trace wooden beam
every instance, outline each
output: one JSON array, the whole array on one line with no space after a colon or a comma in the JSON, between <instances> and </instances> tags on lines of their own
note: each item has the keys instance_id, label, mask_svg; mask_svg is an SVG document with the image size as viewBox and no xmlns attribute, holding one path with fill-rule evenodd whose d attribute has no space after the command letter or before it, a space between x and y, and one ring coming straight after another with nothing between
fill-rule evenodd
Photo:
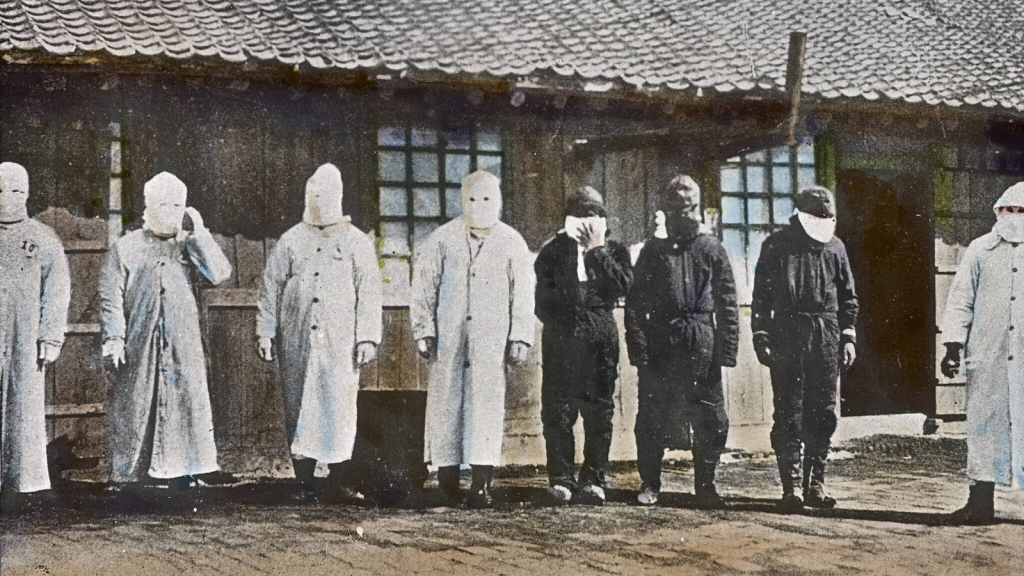
<instances>
[{"instance_id":1,"label":"wooden beam","mask_svg":"<svg viewBox=\"0 0 1024 576\"><path fill-rule=\"evenodd\" d=\"M799 115L799 109L804 72L804 68L806 33L802 32L792 32L789 41L788 63L786 77L786 91L790 105L789 126L787 141L787 145L791 147L797 144L796 134Z\"/></svg>"},{"instance_id":2,"label":"wooden beam","mask_svg":"<svg viewBox=\"0 0 1024 576\"><path fill-rule=\"evenodd\" d=\"M258 299L258 289L209 289L202 292L203 303L208 307L213 308L256 308Z\"/></svg>"},{"instance_id":3,"label":"wooden beam","mask_svg":"<svg viewBox=\"0 0 1024 576\"><path fill-rule=\"evenodd\" d=\"M66 335L84 335L99 334L101 331L101 325L98 323L78 323L76 324L69 324L66 331Z\"/></svg>"},{"instance_id":4,"label":"wooden beam","mask_svg":"<svg viewBox=\"0 0 1024 576\"><path fill-rule=\"evenodd\" d=\"M94 403L90 404L70 404L48 405L45 408L45 414L47 418L91 417L96 416L100 416L105 414L105 405L101 403Z\"/></svg>"}]
</instances>

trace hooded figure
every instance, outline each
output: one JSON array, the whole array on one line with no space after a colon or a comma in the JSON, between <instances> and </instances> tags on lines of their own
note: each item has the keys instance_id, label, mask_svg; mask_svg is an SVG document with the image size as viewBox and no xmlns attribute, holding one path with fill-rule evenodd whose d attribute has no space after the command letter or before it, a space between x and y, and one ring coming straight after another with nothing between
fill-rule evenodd
<instances>
[{"instance_id":1,"label":"hooded figure","mask_svg":"<svg viewBox=\"0 0 1024 576\"><path fill-rule=\"evenodd\" d=\"M692 447L695 471L695 495L700 508L717 508L723 505L714 484L716 468L728 433L728 419L725 409L721 367L736 365L739 320L736 288L729 258L720 241L701 232L700 189L691 177L682 175L669 182L662 199L666 238L654 237L646 241L634 267L634 284L626 299L626 338L630 361L638 368L638 411L635 428L638 467L642 482L640 504L656 505L661 485L662 459L667 448L685 448L691 422L693 427Z\"/></svg>"},{"instance_id":2,"label":"hooded figure","mask_svg":"<svg viewBox=\"0 0 1024 576\"><path fill-rule=\"evenodd\" d=\"M182 479L182 487L190 486L192 476L218 470L217 456L196 297L200 275L215 286L230 277L232 267L195 209L185 206L187 191L185 183L166 171L149 180L144 187L145 202L144 227L119 238L110 249L100 280L100 298L104 356L116 371L116 383L109 391L107 408L111 482L136 482L146 477L157 479ZM193 230L184 230L183 218L188 214Z\"/></svg>"},{"instance_id":3,"label":"hooded figure","mask_svg":"<svg viewBox=\"0 0 1024 576\"><path fill-rule=\"evenodd\" d=\"M963 523L985 523L994 518L994 484L1024 486L1024 334L1024 220L1024 181L1008 188L994 206L997 221L992 231L973 241L964 254L949 292L941 329L943 341L947 350L941 366L944 375L951 378L958 372L962 360L967 382L967 438L968 448L967 475L972 483L967 505L954 513L954 520Z\"/></svg>"},{"instance_id":4,"label":"hooded figure","mask_svg":"<svg viewBox=\"0 0 1024 576\"><path fill-rule=\"evenodd\" d=\"M473 466L473 484L469 500L471 507L490 506L489 486L492 468L500 462L505 412L505 362L516 365L524 361L534 338L534 277L529 249L520 234L499 220L501 212L501 194L499 178L479 170L464 177L462 184L462 216L445 224L425 238L416 255L411 308L413 334L421 355L431 361L427 414L427 458L439 467L439 484L448 499L458 499L459 465L465 463Z\"/></svg>"},{"instance_id":5,"label":"hooded figure","mask_svg":"<svg viewBox=\"0 0 1024 576\"><path fill-rule=\"evenodd\" d=\"M276 244L266 264L259 298L256 330L261 358L271 362L276 347L281 369L287 432L296 476L300 481L303 498L313 499L311 484L317 460L328 464L333 477L340 477L341 464L351 458L356 434L359 370L374 359L382 330L382 284L372 239L342 215L343 184L340 172L333 164L324 164L307 180L304 219L285 233Z\"/></svg>"},{"instance_id":6,"label":"hooded figure","mask_svg":"<svg viewBox=\"0 0 1024 576\"><path fill-rule=\"evenodd\" d=\"M847 253L843 242L834 236L835 220L834 197L830 191L820 186L801 190L795 197L796 213L785 228L765 239L756 267L751 307L754 345L759 361L770 368L774 399L774 423L771 435L783 486L782 510L790 512L804 507L832 508L836 502L824 490L825 463L837 422L835 410L841 365L849 368L855 360L856 322L859 307ZM803 486L803 499L795 490Z\"/></svg>"},{"instance_id":7,"label":"hooded figure","mask_svg":"<svg viewBox=\"0 0 1024 576\"><path fill-rule=\"evenodd\" d=\"M576 492L581 502L599 504L605 502L604 491L611 442L615 384L618 376L619 334L612 312L633 283L629 250L617 242L606 240L606 213L602 197L593 188L583 187L569 203L565 227L541 249L534 266L537 278L536 293L536 315L544 324L542 343L543 372L542 393L542 418L546 443L550 493L557 503L568 502ZM577 483L575 472L575 446L573 426L582 413L585 431L584 460Z\"/></svg>"},{"instance_id":8,"label":"hooded figure","mask_svg":"<svg viewBox=\"0 0 1024 576\"><path fill-rule=\"evenodd\" d=\"M50 482L47 465L45 411L45 367L58 359L64 339L70 295L70 280L67 260L61 242L50 228L27 217L26 206L29 189L28 173L21 165L5 162L0 165L0 351L4 359L0 367L0 439L0 489L28 492L50 489Z\"/></svg>"}]
</instances>

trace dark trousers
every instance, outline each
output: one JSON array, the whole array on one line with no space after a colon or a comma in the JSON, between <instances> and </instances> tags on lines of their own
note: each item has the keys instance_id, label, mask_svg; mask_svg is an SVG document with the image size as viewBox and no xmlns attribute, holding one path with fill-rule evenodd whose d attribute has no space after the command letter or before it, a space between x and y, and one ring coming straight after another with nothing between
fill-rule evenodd
<instances>
[{"instance_id":1,"label":"dark trousers","mask_svg":"<svg viewBox=\"0 0 1024 576\"><path fill-rule=\"evenodd\" d=\"M661 487L662 459L667 448L688 448L683 443L688 436L686 428L692 426L692 449L696 468L703 472L709 470L713 482L713 471L725 446L729 425L724 399L721 368L717 364L705 362L668 362L658 365L647 365L639 369L639 393L638 412L634 431L637 445L637 464L643 485L658 491Z\"/></svg>"},{"instance_id":2,"label":"dark trousers","mask_svg":"<svg viewBox=\"0 0 1024 576\"><path fill-rule=\"evenodd\" d=\"M594 485L605 486L612 435L612 423L615 407L613 398L618 371L618 334L613 317L610 312L599 315L583 330L568 330L553 326L545 326L543 337L542 419L546 446L549 481L552 486L561 485L573 490L579 486ZM578 484L575 475L575 442L573 427L579 415L584 419L584 461L579 473Z\"/></svg>"},{"instance_id":3,"label":"dark trousers","mask_svg":"<svg viewBox=\"0 0 1024 576\"><path fill-rule=\"evenodd\" d=\"M785 489L801 486L801 476L805 487L809 480L823 482L826 459L830 448L831 438L837 427L836 407L840 360L839 330L834 318L822 317L805 317L782 333L793 334L791 340L772 347L773 358L770 370L774 399L774 421L770 440L777 456L782 481Z\"/></svg>"}]
</instances>

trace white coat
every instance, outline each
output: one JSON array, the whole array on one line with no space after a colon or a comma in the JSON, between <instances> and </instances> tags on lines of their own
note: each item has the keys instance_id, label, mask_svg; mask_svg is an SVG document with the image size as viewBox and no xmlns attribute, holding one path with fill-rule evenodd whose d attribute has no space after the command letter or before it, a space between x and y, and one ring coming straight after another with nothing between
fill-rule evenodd
<instances>
[{"instance_id":1,"label":"white coat","mask_svg":"<svg viewBox=\"0 0 1024 576\"><path fill-rule=\"evenodd\" d=\"M11 224L0 224L0 356L0 409L2 413L2 454L0 458L0 486L22 492L50 489L46 450L45 399L44 370L38 366L38 341L43 340L59 346L64 342L70 296L70 281L68 265L61 243L50 228L34 220L27 219Z\"/></svg>"},{"instance_id":2,"label":"white coat","mask_svg":"<svg viewBox=\"0 0 1024 576\"><path fill-rule=\"evenodd\" d=\"M214 472L218 467L205 360L195 294L198 272L213 284L219 284L231 275L231 265L208 230L201 228L181 242L162 239L145 230L133 231L122 237L110 248L100 281L100 301L104 340L115 338L124 340L126 363L118 369L116 382L108 394L108 437L110 452L111 482L138 481L147 472L152 478L170 478Z\"/></svg>"},{"instance_id":3,"label":"white coat","mask_svg":"<svg viewBox=\"0 0 1024 576\"><path fill-rule=\"evenodd\" d=\"M535 331L533 258L523 238L511 227L498 221L478 249L463 219L458 218L440 227L423 241L416 258L412 294L411 313L414 339L433 337L437 340L437 357L431 366L427 405L427 458L435 465L498 465L500 461L505 412L505 361L508 342L519 341L532 345Z\"/></svg>"},{"instance_id":4,"label":"white coat","mask_svg":"<svg viewBox=\"0 0 1024 576\"><path fill-rule=\"evenodd\" d=\"M976 481L995 482L1008 486L1015 479L1018 485L1024 485L1024 243L1015 247L995 233L991 232L970 243L959 266L949 294L941 329L944 342L966 345L963 367L967 380L967 407L968 477Z\"/></svg>"},{"instance_id":5,"label":"white coat","mask_svg":"<svg viewBox=\"0 0 1024 576\"><path fill-rule=\"evenodd\" d=\"M266 265L258 304L257 335L274 339L282 376L287 431L292 455L298 458L310 458L327 463L339 463L351 458L356 433L359 372L354 355L356 344L364 342L380 343L382 327L382 285L373 243L370 237L348 222L322 228L303 222L286 232L275 246Z\"/></svg>"}]
</instances>

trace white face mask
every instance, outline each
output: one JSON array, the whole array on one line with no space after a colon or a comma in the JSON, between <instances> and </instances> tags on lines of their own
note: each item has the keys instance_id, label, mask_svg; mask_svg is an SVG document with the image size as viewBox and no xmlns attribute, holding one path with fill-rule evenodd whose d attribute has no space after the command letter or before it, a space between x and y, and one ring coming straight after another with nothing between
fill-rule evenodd
<instances>
[{"instance_id":1,"label":"white face mask","mask_svg":"<svg viewBox=\"0 0 1024 576\"><path fill-rule=\"evenodd\" d=\"M471 183L467 191L465 184L462 193L462 204L463 216L467 224L471 229L486 230L494 226L500 219L502 207L502 201L499 181L495 178L483 178Z\"/></svg>"},{"instance_id":2,"label":"white face mask","mask_svg":"<svg viewBox=\"0 0 1024 576\"><path fill-rule=\"evenodd\" d=\"M992 230L1008 242L1017 243L1024 242L1024 214L1002 214L997 217L997 222Z\"/></svg>"},{"instance_id":3,"label":"white face mask","mask_svg":"<svg viewBox=\"0 0 1024 576\"><path fill-rule=\"evenodd\" d=\"M29 184L27 171L19 165L12 163L2 163L0 167L0 222L14 222L27 219L27 204Z\"/></svg>"},{"instance_id":4,"label":"white face mask","mask_svg":"<svg viewBox=\"0 0 1024 576\"><path fill-rule=\"evenodd\" d=\"M306 188L304 221L315 226L327 226L339 223L344 219L342 207L343 191L343 184L339 170L331 164L325 164L319 168L307 182Z\"/></svg>"},{"instance_id":5,"label":"white face mask","mask_svg":"<svg viewBox=\"0 0 1024 576\"><path fill-rule=\"evenodd\" d=\"M829 218L820 218L804 212L797 211L798 220L806 233L813 239L822 243L829 243L835 234L836 222L835 217Z\"/></svg>"},{"instance_id":6,"label":"white face mask","mask_svg":"<svg viewBox=\"0 0 1024 576\"><path fill-rule=\"evenodd\" d=\"M158 236L165 237L176 236L181 230L186 206L187 190L185 184L172 174L165 172L156 176L145 184L144 191L145 196L144 227Z\"/></svg>"}]
</instances>

